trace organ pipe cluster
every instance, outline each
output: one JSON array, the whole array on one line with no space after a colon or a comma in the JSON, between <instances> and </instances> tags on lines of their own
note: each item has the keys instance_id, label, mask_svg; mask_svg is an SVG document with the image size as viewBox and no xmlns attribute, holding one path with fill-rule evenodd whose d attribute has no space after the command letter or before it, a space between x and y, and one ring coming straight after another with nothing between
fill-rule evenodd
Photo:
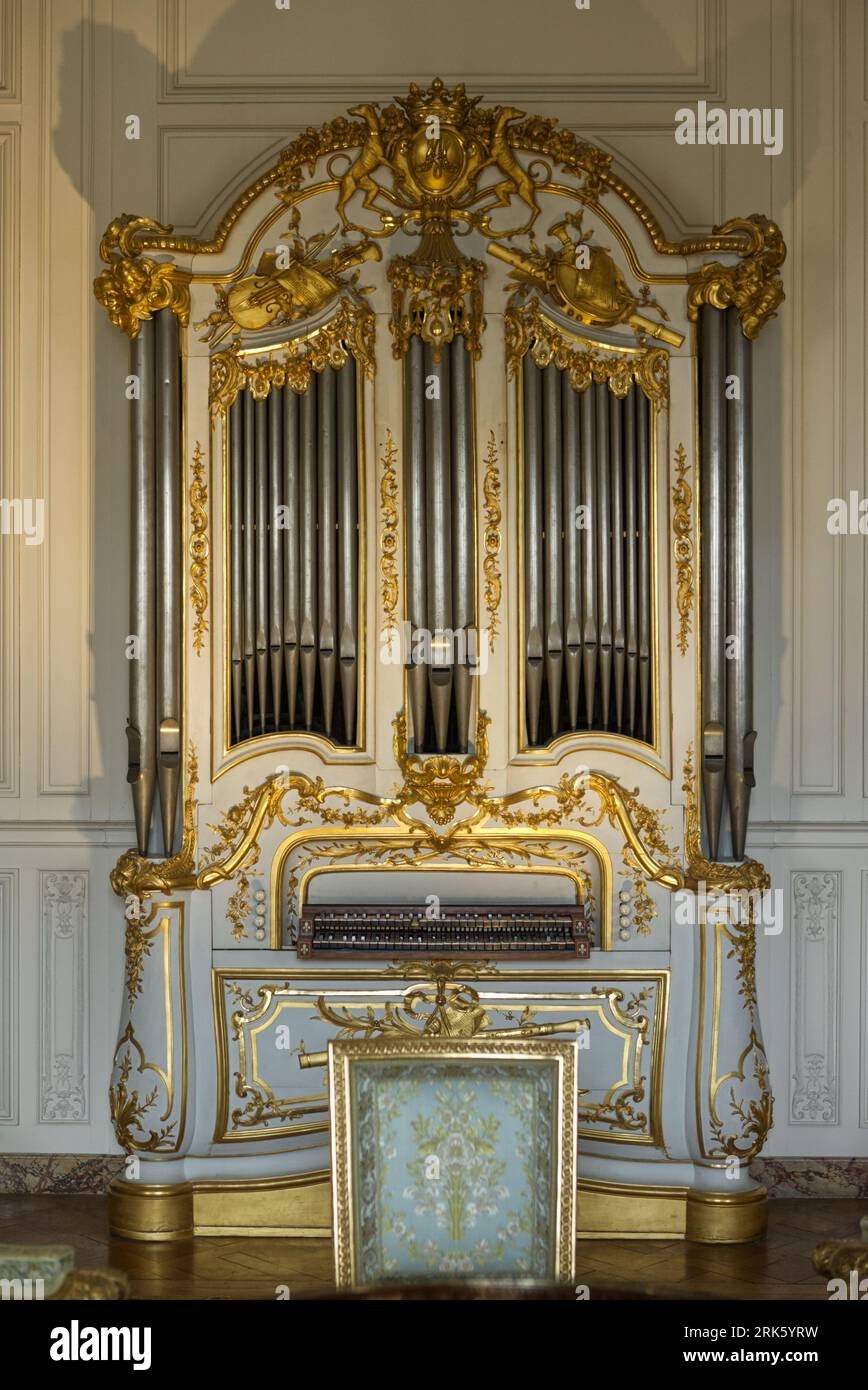
<instances>
[{"instance_id":1,"label":"organ pipe cluster","mask_svg":"<svg viewBox=\"0 0 868 1390\"><path fill-rule=\"evenodd\" d=\"M553 361L541 370L528 355L522 365L523 412L525 679L527 737L530 745L544 744L559 734L580 728L609 730L650 742L653 727L651 521L650 502L651 418L649 401L637 386L622 401L603 383L594 383L579 394Z\"/></svg>"},{"instance_id":2,"label":"organ pipe cluster","mask_svg":"<svg viewBox=\"0 0 868 1390\"><path fill-rule=\"evenodd\" d=\"M711 859L719 857L724 802L728 809L733 857L744 859L751 789L754 785L753 648L751 389L750 343L743 334L737 311L703 307L700 312L700 461L702 655L702 777L706 828Z\"/></svg>"},{"instance_id":3,"label":"organ pipe cluster","mask_svg":"<svg viewBox=\"0 0 868 1390\"><path fill-rule=\"evenodd\" d=\"M468 751L476 632L473 411L471 359L462 337L440 347L440 361L435 363L433 347L416 336L410 338L404 364L404 399L407 549L407 603L411 637L408 683L416 751Z\"/></svg>"},{"instance_id":4,"label":"organ pipe cluster","mask_svg":"<svg viewBox=\"0 0 868 1390\"><path fill-rule=\"evenodd\" d=\"M181 456L180 437L181 379L178 322L172 310L162 310L149 320L142 320L138 334L131 342L130 371L138 386L131 403L131 547L130 634L135 642L129 654L128 782L131 786L139 854L148 854L155 794L158 786L164 855L172 854L175 839L181 768Z\"/></svg>"},{"instance_id":5,"label":"organ pipe cluster","mask_svg":"<svg viewBox=\"0 0 868 1390\"><path fill-rule=\"evenodd\" d=\"M231 701L233 742L270 732L312 728L345 745L352 745L356 735L359 588L358 477L355 362L350 358L339 371L327 365L300 396L288 386L272 388L266 399L256 400L247 388L238 395L229 412Z\"/></svg>"}]
</instances>

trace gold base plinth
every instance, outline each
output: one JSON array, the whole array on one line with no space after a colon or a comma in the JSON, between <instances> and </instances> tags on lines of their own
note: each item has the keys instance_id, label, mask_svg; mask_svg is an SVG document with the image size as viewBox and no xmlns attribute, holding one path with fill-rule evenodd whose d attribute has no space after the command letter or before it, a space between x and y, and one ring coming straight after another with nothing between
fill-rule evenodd
<instances>
[{"instance_id":1,"label":"gold base plinth","mask_svg":"<svg viewBox=\"0 0 868 1390\"><path fill-rule=\"evenodd\" d=\"M332 1220L330 1172L322 1171L282 1178L203 1180L176 1185L135 1183L118 1178L110 1188L110 1224L113 1235L144 1241L168 1241L200 1236L237 1236L330 1237ZM766 1230L768 1193L763 1188L741 1193L705 1192L696 1189L655 1187L580 1179L578 1185L577 1236L581 1239L684 1239L709 1243L742 1243L760 1238Z\"/></svg>"}]
</instances>

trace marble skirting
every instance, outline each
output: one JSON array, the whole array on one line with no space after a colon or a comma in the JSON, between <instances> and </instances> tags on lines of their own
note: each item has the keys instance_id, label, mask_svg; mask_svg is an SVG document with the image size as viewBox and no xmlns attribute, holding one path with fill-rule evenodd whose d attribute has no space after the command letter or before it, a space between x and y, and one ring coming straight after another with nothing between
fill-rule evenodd
<instances>
[{"instance_id":1,"label":"marble skirting","mask_svg":"<svg viewBox=\"0 0 868 1390\"><path fill-rule=\"evenodd\" d=\"M115 1177L122 1176L125 1159L120 1155L24 1154L0 1154L0 1194L44 1193L49 1194L84 1193L105 1194ZM868 1158L758 1158L751 1163L751 1175L766 1186L771 1198L817 1197L822 1198L868 1198Z\"/></svg>"}]
</instances>

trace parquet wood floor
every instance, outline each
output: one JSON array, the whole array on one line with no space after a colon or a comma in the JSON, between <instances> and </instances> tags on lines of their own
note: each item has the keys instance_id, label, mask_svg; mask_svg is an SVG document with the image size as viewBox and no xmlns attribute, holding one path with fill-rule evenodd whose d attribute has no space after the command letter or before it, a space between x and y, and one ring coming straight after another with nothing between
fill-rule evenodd
<instances>
[{"instance_id":1,"label":"parquet wood floor","mask_svg":"<svg viewBox=\"0 0 868 1390\"><path fill-rule=\"evenodd\" d=\"M134 1297L141 1299L192 1300L275 1299L279 1285L288 1287L290 1299L326 1298L335 1290L331 1241L319 1239L205 1238L165 1245L136 1243L113 1238L108 1231L108 1200L100 1196L0 1196L0 1242L65 1243L74 1246L78 1267L113 1266L128 1272ZM861 1200L782 1199L769 1202L769 1232L763 1241L743 1246L706 1246L677 1241L582 1241L578 1248L576 1282L588 1284L591 1292L635 1290L679 1298L826 1300L825 1282L815 1271L810 1260L814 1247L824 1239L858 1239L859 1223L867 1204Z\"/></svg>"}]
</instances>

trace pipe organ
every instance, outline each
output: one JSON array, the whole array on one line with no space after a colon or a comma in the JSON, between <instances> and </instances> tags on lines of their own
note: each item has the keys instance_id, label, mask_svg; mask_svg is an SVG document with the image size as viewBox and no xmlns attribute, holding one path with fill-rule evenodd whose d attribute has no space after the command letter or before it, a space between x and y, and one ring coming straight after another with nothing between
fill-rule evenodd
<instances>
[{"instance_id":1,"label":"pipe organ","mask_svg":"<svg viewBox=\"0 0 868 1390\"><path fill-rule=\"evenodd\" d=\"M613 158L557 124L435 81L384 104L364 102L294 139L203 241L128 213L106 229L95 293L129 346L131 525L128 758L135 840L111 875L125 921L126 980L110 1097L118 1143L141 1162L112 1188L113 1229L143 1239L234 1229L323 1233L330 1223L328 1103L315 1066L333 1036L580 1036L579 1230L740 1241L763 1229L765 1193L748 1173L774 1112L753 978L757 903L769 880L747 851L756 734L752 704L751 342L780 306L785 249L778 227L758 213L679 240L623 179Z\"/></svg>"}]
</instances>

